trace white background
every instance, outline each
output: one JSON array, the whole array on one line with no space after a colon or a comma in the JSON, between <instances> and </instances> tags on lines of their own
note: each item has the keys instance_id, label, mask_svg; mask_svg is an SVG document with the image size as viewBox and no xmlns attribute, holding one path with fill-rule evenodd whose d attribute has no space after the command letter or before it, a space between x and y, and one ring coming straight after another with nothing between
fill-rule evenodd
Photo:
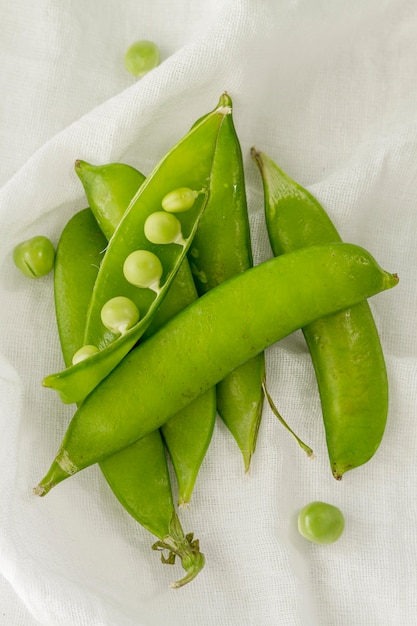
<instances>
[{"instance_id":1,"label":"white background","mask_svg":"<svg viewBox=\"0 0 417 626\"><path fill-rule=\"evenodd\" d=\"M0 624L7 626L196 626L411 626L416 623L417 503L414 470L417 448L416 234L417 230L417 6L413 0L210 0L100 1L4 0L0 5L0 228L3 242L0 251L0 574ZM62 366L54 318L52 276L29 282L14 269L10 253L17 242L36 234L46 234L55 244L66 220L87 203L72 166L77 157L97 164L122 160L147 173L199 117L213 108L224 89L230 93L244 156L255 263L271 257L263 219L263 198L259 175L248 154L252 144L263 150L321 201L344 239L365 246L387 270L400 273L400 285L370 301L385 350L390 383L390 413L384 441L372 461L337 482L330 476L314 374L300 332L267 350L269 385L282 413L317 453L310 462L266 409L250 476L244 476L240 453L219 421L198 481L191 510L182 515L183 525L199 537L208 562L198 579L177 593L167 587L180 571L162 567L149 548L153 539L119 508L96 466L67 481L42 500L32 497L31 490L51 462L73 411L40 385L41 378ZM346 532L335 545L322 547L306 543L295 531L297 509L315 498L338 504L346 516ZM126 74L122 54L134 40L153 39L161 47L162 65L139 81Z\"/></svg>"}]
</instances>

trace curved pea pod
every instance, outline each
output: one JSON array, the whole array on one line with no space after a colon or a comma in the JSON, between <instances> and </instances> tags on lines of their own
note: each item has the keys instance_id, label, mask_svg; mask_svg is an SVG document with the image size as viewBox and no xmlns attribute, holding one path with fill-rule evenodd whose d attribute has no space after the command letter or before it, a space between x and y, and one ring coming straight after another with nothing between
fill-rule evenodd
<instances>
[{"instance_id":1,"label":"curved pea pod","mask_svg":"<svg viewBox=\"0 0 417 626\"><path fill-rule=\"evenodd\" d=\"M188 255L198 293L202 295L229 278L250 268L253 264L242 155L239 141L231 115L227 117L219 133L211 180L209 201L200 222ZM228 374L217 386L217 409L220 416L232 434L243 455L245 471L249 470L251 459L254 452L262 413L264 397L262 387L265 374L265 362L263 353Z\"/></svg>"},{"instance_id":2,"label":"curved pea pod","mask_svg":"<svg viewBox=\"0 0 417 626\"><path fill-rule=\"evenodd\" d=\"M160 540L153 547L159 550L161 542L170 555L166 562L172 563L178 555L187 573L183 579L172 585L178 588L193 579L204 565L204 555L199 552L199 546L191 534L185 536L175 511L165 451L159 429L135 443L102 461L100 466L113 493L132 517ZM84 209L73 216L63 230L57 247L54 284L55 307L61 345L65 363L70 364L76 347L82 342L88 305L106 240L90 209Z\"/></svg>"},{"instance_id":3,"label":"curved pea pod","mask_svg":"<svg viewBox=\"0 0 417 626\"><path fill-rule=\"evenodd\" d=\"M364 301L328 317L316 321L304 327L303 331L311 356L317 379L323 414L329 458L332 472L336 479L340 479L345 472L365 463L374 455L382 439L386 423L388 410L388 383L384 357L377 329L368 303ZM341 240L338 232L321 205L310 193L290 178L265 154L252 149L252 154L261 172L265 195L265 213L270 242L275 256L310 245Z\"/></svg>"},{"instance_id":4,"label":"curved pea pod","mask_svg":"<svg viewBox=\"0 0 417 626\"><path fill-rule=\"evenodd\" d=\"M366 250L352 244L336 243L308 247L274 258L229 279L185 308L148 339L135 348L85 400L72 419L56 456L48 472L35 489L37 495L45 495L53 486L84 468L101 460L136 441L161 426L174 414L221 380L233 370L287 335L325 316L344 309L397 284L398 277L383 270Z\"/></svg>"},{"instance_id":5,"label":"curved pea pod","mask_svg":"<svg viewBox=\"0 0 417 626\"><path fill-rule=\"evenodd\" d=\"M213 387L178 414L175 419L168 421L161 430L172 461L178 484L178 505L187 505L190 501L200 467L212 438L216 415L216 395ZM143 175L134 168L126 164L116 163L95 166L83 161L76 161L76 170L82 182L93 213L102 231L110 238L121 219L131 200L145 179ZM197 293L186 257L180 267L165 298L156 312L152 322L142 338L149 336L165 323L172 316L196 299ZM191 197L191 206L196 198ZM81 346L84 338L79 337Z\"/></svg>"},{"instance_id":6,"label":"curved pea pod","mask_svg":"<svg viewBox=\"0 0 417 626\"><path fill-rule=\"evenodd\" d=\"M122 218L110 240L99 270L88 312L86 333L84 343L99 347L97 353L61 372L47 376L43 381L44 386L56 389L65 403L77 402L85 398L109 373L138 341L151 322L154 314L169 289L193 239L199 221L208 199L207 186L210 180L212 164L218 133L224 120L231 112L231 100L223 94L216 109L191 130L160 162L139 189ZM164 196L183 185L197 193L193 208L177 215L182 229L183 244L172 243L159 245L150 242L145 235L144 228L147 218L156 211L160 211ZM163 271L157 289L139 288L126 280L124 266L128 257L138 251L144 251L158 259ZM121 296L126 297L136 305L140 317L138 322L119 336L107 329L102 323L101 312L104 305L112 299Z\"/></svg>"}]
</instances>

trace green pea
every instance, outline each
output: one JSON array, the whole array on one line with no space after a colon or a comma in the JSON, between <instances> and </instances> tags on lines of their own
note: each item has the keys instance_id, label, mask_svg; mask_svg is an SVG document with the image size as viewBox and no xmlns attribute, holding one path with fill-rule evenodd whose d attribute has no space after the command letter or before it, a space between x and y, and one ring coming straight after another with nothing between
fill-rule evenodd
<instances>
[{"instance_id":1,"label":"green pea","mask_svg":"<svg viewBox=\"0 0 417 626\"><path fill-rule=\"evenodd\" d=\"M133 301L123 296L119 296L111 299L102 307L101 314L101 319L104 326L113 333L124 334L126 331L137 323L139 319L139 312Z\"/></svg>"},{"instance_id":2,"label":"green pea","mask_svg":"<svg viewBox=\"0 0 417 626\"><path fill-rule=\"evenodd\" d=\"M175 216L169 213L163 211L159 211L149 215L144 226L145 237L152 243L159 244L163 244L176 243L180 245L184 245L187 243L182 236L181 224Z\"/></svg>"},{"instance_id":3,"label":"green pea","mask_svg":"<svg viewBox=\"0 0 417 626\"><path fill-rule=\"evenodd\" d=\"M28 240L22 242L15 247L13 251L13 259L16 266L24 275L30 278L39 278L44 276L50 272L54 266L55 250L51 241L46 236L36 236Z\"/></svg>"},{"instance_id":4,"label":"green pea","mask_svg":"<svg viewBox=\"0 0 417 626\"><path fill-rule=\"evenodd\" d=\"M343 514L339 508L333 505L319 501L315 501L308 504L301 509L298 516L298 529L301 535L310 541L319 544L328 544L333 543L338 540L344 531L345 523Z\"/></svg>"},{"instance_id":5,"label":"green pea","mask_svg":"<svg viewBox=\"0 0 417 626\"><path fill-rule=\"evenodd\" d=\"M145 250L137 250L128 255L123 266L123 274L128 282L138 287L145 288L149 288L157 292L159 291L159 284L163 271L162 265L158 257L152 252Z\"/></svg>"},{"instance_id":6,"label":"green pea","mask_svg":"<svg viewBox=\"0 0 417 626\"><path fill-rule=\"evenodd\" d=\"M229 279L194 302L168 321L163 327L129 353L119 364L85 399L72 419L58 453L49 470L36 489L37 495L45 495L54 485L80 470L133 443L162 425L176 413L216 384L237 367L263 351L269 346L298 329L337 310L342 310L375 294L398 284L398 276L384 271L366 250L353 244L335 243L308 247L271 259Z\"/></svg>"},{"instance_id":7,"label":"green pea","mask_svg":"<svg viewBox=\"0 0 417 626\"><path fill-rule=\"evenodd\" d=\"M164 210L171 213L178 213L187 211L193 207L195 201L199 194L195 191L186 187L182 187L174 190L165 195L161 203Z\"/></svg>"},{"instance_id":8,"label":"green pea","mask_svg":"<svg viewBox=\"0 0 417 626\"><path fill-rule=\"evenodd\" d=\"M131 45L127 50L124 57L125 66L128 72L134 76L140 78L160 64L160 54L158 46L154 42L147 40L140 40Z\"/></svg>"},{"instance_id":9,"label":"green pea","mask_svg":"<svg viewBox=\"0 0 417 626\"><path fill-rule=\"evenodd\" d=\"M339 481L343 474L367 462L378 449L384 433L388 411L388 380L383 351L375 322L368 303L364 301L345 310L315 321L302 329L309 350L316 375L321 402L328 453L332 474ZM252 148L252 154L260 170L264 187L266 223L271 246L275 255L284 254L311 245L341 241L340 235L322 206L307 190L287 176L269 156Z\"/></svg>"},{"instance_id":10,"label":"green pea","mask_svg":"<svg viewBox=\"0 0 417 626\"><path fill-rule=\"evenodd\" d=\"M72 360L72 364L75 364L80 362L88 358L99 351L97 347L92 345L86 345L82 346L73 356Z\"/></svg>"}]
</instances>

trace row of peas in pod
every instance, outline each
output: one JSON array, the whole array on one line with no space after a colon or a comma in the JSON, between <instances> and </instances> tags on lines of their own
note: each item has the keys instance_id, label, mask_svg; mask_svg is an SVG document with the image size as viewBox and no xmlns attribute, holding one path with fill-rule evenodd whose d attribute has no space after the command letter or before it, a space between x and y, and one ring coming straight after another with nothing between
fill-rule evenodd
<instances>
[{"instance_id":1,"label":"row of peas in pod","mask_svg":"<svg viewBox=\"0 0 417 626\"><path fill-rule=\"evenodd\" d=\"M56 390L64 402L79 405L49 470L34 491L43 497L56 484L97 462L116 497L133 517L158 539L152 548L162 551L162 562L173 563L178 556L187 574L173 586L181 586L195 577L206 560L194 536L183 532L175 505L188 506L219 413L241 450L245 471L251 465L265 397L280 418L266 386L264 349L298 329L303 330L317 376L331 471L338 480L347 471L368 462L380 444L387 417L388 384L381 344L366 298L397 285L398 277L383 270L366 250L353 244L344 244L323 208L307 191L288 177L267 155L253 148L251 155L259 168L264 191L266 222L274 258L253 268L242 152L233 122L231 98L224 93L215 109L199 119L146 177L129 165L114 163L98 167L79 160L74 168L84 187L89 207L76 213L64 228L56 250L54 278L56 313L65 369L44 378L43 385ZM166 456L167 449L175 471L179 501L174 504ZM336 539L343 528L337 511L337 529L329 530ZM311 450L293 433L300 445L311 455Z\"/></svg>"}]
</instances>

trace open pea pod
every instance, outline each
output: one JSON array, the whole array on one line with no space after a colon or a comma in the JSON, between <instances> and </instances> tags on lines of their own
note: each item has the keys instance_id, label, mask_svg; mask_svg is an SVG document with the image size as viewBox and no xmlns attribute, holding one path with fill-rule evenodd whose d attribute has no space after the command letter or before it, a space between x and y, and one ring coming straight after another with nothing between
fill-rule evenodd
<instances>
[{"instance_id":1,"label":"open pea pod","mask_svg":"<svg viewBox=\"0 0 417 626\"><path fill-rule=\"evenodd\" d=\"M58 282L59 292L56 304L58 322L64 319L66 332L62 344L71 346L71 351L65 360L66 365L70 364L73 356L83 344L87 312L101 258L100 252L108 245L105 238L110 239L128 206L145 179L144 175L130 165L119 163L110 163L102 165L94 165L77 159L75 169L84 187L91 211L98 223L86 223L84 213L72 220L65 230L64 244L74 231L65 260L55 267L55 276L63 275ZM187 505L190 501L199 470L211 440L216 417L216 391L213 387L166 423L160 430L169 452L177 479L179 506ZM198 297L192 274L188 262L185 258L166 296L157 311L150 325L143 335L142 340L154 333L175 315ZM113 471L108 480L119 499L124 500L125 480L119 480L117 472ZM98 260L89 261L87 256L94 251L98 256ZM145 446L140 446L140 457L148 453ZM136 517L142 524L143 514L138 510ZM165 449L161 464L166 466ZM111 467L116 471L118 464L112 462ZM80 301L86 310L80 312ZM150 464L145 458L144 469ZM137 479L141 483L139 466ZM160 481L157 472L153 480ZM72 310L75 314L69 321ZM65 249L61 241L60 250Z\"/></svg>"},{"instance_id":2,"label":"open pea pod","mask_svg":"<svg viewBox=\"0 0 417 626\"><path fill-rule=\"evenodd\" d=\"M111 238L99 270L88 313L85 343L97 346L98 352L62 371L48 376L43 381L43 386L55 389L65 403L80 402L106 377L131 349L147 329L167 292L190 246L208 199L210 178L218 134L225 116L231 113L231 99L223 93L216 108L186 134L159 163L137 192ZM159 260L162 270L158 283L143 288L132 284L125 276L125 262L131 254L142 250ZM121 296L133 302L139 314L139 321L119 335L107 328L102 321L102 309L112 299ZM171 243L153 243L145 233L145 223L156 211L176 218L180 223L181 238ZM183 210L188 201L182 190L189 190L193 200L188 210ZM175 204L178 197L182 198L182 205ZM169 194L176 190L181 190L173 197Z\"/></svg>"}]
</instances>

